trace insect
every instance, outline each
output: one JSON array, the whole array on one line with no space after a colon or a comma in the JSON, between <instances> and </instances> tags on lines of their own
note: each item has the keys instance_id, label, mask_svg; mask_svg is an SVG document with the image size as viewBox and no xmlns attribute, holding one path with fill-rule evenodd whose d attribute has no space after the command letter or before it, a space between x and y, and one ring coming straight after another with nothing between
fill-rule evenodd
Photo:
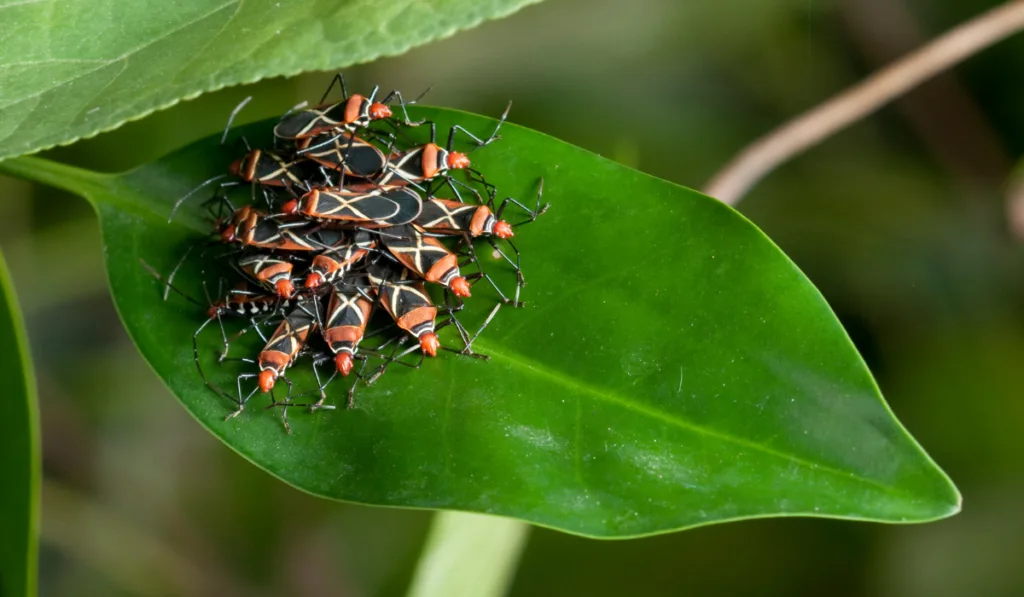
<instances>
[{"instance_id":1,"label":"insect","mask_svg":"<svg viewBox=\"0 0 1024 597\"><path fill-rule=\"evenodd\" d=\"M410 278L408 270L397 268L381 258L370 264L367 269L370 283L377 295L379 302L394 320L399 328L407 332L417 339L424 354L435 357L440 346L435 329L435 320L437 313L437 308L432 302L422 282Z\"/></svg>"},{"instance_id":2,"label":"insect","mask_svg":"<svg viewBox=\"0 0 1024 597\"><path fill-rule=\"evenodd\" d=\"M279 296L285 298L291 298L295 291L292 279L293 262L272 254L257 253L242 256L236 262L239 269L262 286L273 291Z\"/></svg>"},{"instance_id":3,"label":"insect","mask_svg":"<svg viewBox=\"0 0 1024 597\"><path fill-rule=\"evenodd\" d=\"M258 329L257 317L268 316L286 309L291 305L291 301L269 294L251 291L243 287L231 290L223 298L216 301L208 300L209 305L206 309L207 319L200 324L194 332L192 337L193 357L196 368L205 384L216 392L231 399L235 399L219 388L208 379L201 365L198 338L210 323L217 321L224 347L217 360L226 361L230 343L223 324L223 316L230 315L248 319L251 325ZM169 290L172 290L193 304L203 307L201 303L171 284L170 280L165 281L155 269L140 258L140 263ZM204 292L206 287L204 281Z\"/></svg>"},{"instance_id":4,"label":"insect","mask_svg":"<svg viewBox=\"0 0 1024 597\"><path fill-rule=\"evenodd\" d=\"M244 183L252 183L253 197L257 186L263 187L266 193L266 187L283 188L294 194L294 187L307 192L318 179L329 185L332 181L316 161L300 157L296 159L287 159L276 152L260 149L249 149L245 156L231 163L228 169L230 175L238 177L240 181L221 182L218 186L218 191ZM172 208L169 219L170 222L182 204L195 193L213 183L224 179L227 175L222 174L211 178L198 185L176 201Z\"/></svg>"},{"instance_id":5,"label":"insect","mask_svg":"<svg viewBox=\"0 0 1024 597\"><path fill-rule=\"evenodd\" d=\"M445 199L431 199L424 202L422 211L414 222L417 227L424 231L436 234L453 234L468 233L472 238L486 234L505 239L513 236L512 227L505 221L500 219L500 209L497 216L487 205L473 205Z\"/></svg>"},{"instance_id":6,"label":"insect","mask_svg":"<svg viewBox=\"0 0 1024 597\"><path fill-rule=\"evenodd\" d=\"M416 368L442 350L485 360L471 348L503 304L519 305L520 289L524 283L519 252L512 240L522 223L508 210L517 205L533 220L548 207L540 208L541 190L534 210L512 198L497 200L497 190L471 162L472 152L497 140L512 105L479 137L459 124L446 124L447 140L437 138L438 123L409 120L406 102L396 90L378 98L379 86L366 95L349 95L343 77L336 76L316 107L296 106L274 124L273 146L254 149L239 135L246 148L230 158L227 172L207 181L174 203L172 215L198 188L220 186L203 205L215 223L213 236L202 251L203 263L228 266L245 284L206 301L206 319L193 334L193 358L205 384L238 405L227 418L238 416L252 398L266 393L274 406L280 406L285 427L290 407L326 408L328 384L348 379L348 405L352 407L355 388L378 378L391 363ZM475 333L460 321L471 289L485 279L500 298ZM219 327L224 349L217 360L249 363L240 370L225 372L226 382L202 372L212 358L205 346L220 347L208 328ZM502 258L516 270L515 298L511 301L483 267L509 269ZM301 388L299 364L311 361L317 388ZM429 142L415 141L404 127L429 124ZM260 341L239 359L241 335L259 336ZM478 239L489 244L498 263L478 258ZM369 321L378 307L394 322L374 327ZM251 201L234 202L241 184L252 189ZM443 346L438 332L450 324L457 329L461 342L450 328ZM225 144L232 121L245 102L233 111L220 143ZM342 99L328 101L335 84L340 84ZM301 397L319 393L314 404L300 404ZM234 246L210 252L218 240ZM476 287L480 295L494 296L486 287ZM453 192L438 196L446 185Z\"/></svg>"},{"instance_id":7,"label":"insect","mask_svg":"<svg viewBox=\"0 0 1024 597\"><path fill-rule=\"evenodd\" d=\"M366 329L374 304L364 288L352 282L339 282L332 286L330 299L323 324L323 336L330 350L334 354L337 371L347 377L353 368L353 360Z\"/></svg>"},{"instance_id":8,"label":"insect","mask_svg":"<svg viewBox=\"0 0 1024 597\"><path fill-rule=\"evenodd\" d=\"M448 235L463 235L463 243L470 258L480 271L467 277L484 278L495 290L504 302L519 308L523 304L519 299L525 281L520 264L520 252L510 239L513 235L513 229L533 221L549 208L550 204L540 205L543 194L543 179L540 179L535 206L532 210L513 198L508 197L493 212L494 196L490 196L486 204L476 206L448 200L435 200L426 202L422 213L415 225L431 234ZM468 237L483 236L494 250L494 254L504 259L516 271L516 288L514 298L510 301L491 277L485 273L475 252L472 241ZM509 204L517 206L528 214L528 218L513 225L499 219ZM488 233L504 241L514 254L514 259L504 252Z\"/></svg>"},{"instance_id":9,"label":"insect","mask_svg":"<svg viewBox=\"0 0 1024 597\"><path fill-rule=\"evenodd\" d=\"M314 189L297 200L290 200L281 207L284 214L298 214L310 219L322 222L344 222L358 224L364 227L386 227L410 223L418 217L422 208L422 199L416 191L402 187L378 187L371 185L359 185L338 190Z\"/></svg>"},{"instance_id":10,"label":"insect","mask_svg":"<svg viewBox=\"0 0 1024 597\"><path fill-rule=\"evenodd\" d=\"M236 242L248 247L289 251L320 251L341 245L347 240L344 231L331 229L322 229L303 220L280 221L247 205L235 211L231 219L221 227L221 240L226 243Z\"/></svg>"},{"instance_id":11,"label":"insect","mask_svg":"<svg viewBox=\"0 0 1024 597\"><path fill-rule=\"evenodd\" d=\"M288 396L283 403L275 399L270 406L283 406L282 421L286 430L290 433L286 410L291 406L309 406L317 408L334 408L322 405L324 384L313 367L322 400L315 405L300 405L291 401L292 385L285 372L303 351L309 336L317 327L318 315L309 309L310 297L304 298L302 303L280 298L275 295L263 294L236 288L230 292L225 299L212 304L208 312L208 319L193 333L193 360L205 384L219 394L236 402L237 409L224 418L229 419L240 414L251 397L258 391L265 393L271 392L279 379L284 379L288 385ZM218 360L222 361L229 360L258 364L259 373L242 373L236 379L238 396L231 396L208 379L201 365L198 344L198 336L209 323L216 319L220 328L225 347ZM255 361L249 358L228 358L227 353L230 342L224 331L222 316L227 314L239 315L248 318L250 326L232 337L232 341L253 328L264 340L265 344ZM260 330L260 325L287 312L287 316L283 317L272 336L268 340ZM247 395L243 395L242 386L243 380L257 377L257 386Z\"/></svg>"},{"instance_id":12,"label":"insect","mask_svg":"<svg viewBox=\"0 0 1024 597\"><path fill-rule=\"evenodd\" d=\"M244 182L268 186L283 187L298 187L304 189L309 189L309 181L313 179L317 172L315 161L307 159L295 159L289 160L274 152L260 149L255 149L231 164L229 168L230 174L238 177Z\"/></svg>"},{"instance_id":13,"label":"insect","mask_svg":"<svg viewBox=\"0 0 1024 597\"><path fill-rule=\"evenodd\" d=\"M339 190L313 189L299 199L286 202L282 207L282 212L288 214L298 214L310 219L325 222L345 222L372 225L397 215L400 210L399 204L384 196L380 189L368 191L344 189Z\"/></svg>"},{"instance_id":14,"label":"insect","mask_svg":"<svg viewBox=\"0 0 1024 597\"><path fill-rule=\"evenodd\" d=\"M346 241L319 254L314 257L304 283L304 288L311 289L318 288L321 284L334 282L375 248L376 243L367 231L354 231L347 237Z\"/></svg>"},{"instance_id":15,"label":"insect","mask_svg":"<svg viewBox=\"0 0 1024 597\"><path fill-rule=\"evenodd\" d=\"M303 143L299 154L329 169L341 171L347 176L353 176L361 178L369 178L379 174L386 167L387 159L382 151L371 143L351 134L334 135L327 133L310 138L308 144Z\"/></svg>"},{"instance_id":16,"label":"insect","mask_svg":"<svg viewBox=\"0 0 1024 597\"><path fill-rule=\"evenodd\" d=\"M372 121L390 118L393 114L388 104L394 98L398 97L404 110L405 103L397 91L393 91L380 101L374 101L380 88L376 86L368 97L357 94L349 95L343 78L339 73L332 81L317 107L304 109L286 114L274 128L274 135L278 138L292 140L308 138L321 133L342 131L352 133L361 128L367 127ZM324 103L335 83L340 84L343 99L335 103ZM414 125L409 121L407 113L404 118L407 124Z\"/></svg>"},{"instance_id":17,"label":"insect","mask_svg":"<svg viewBox=\"0 0 1024 597\"><path fill-rule=\"evenodd\" d=\"M461 132L469 137L480 147L487 145L499 138L497 133L507 117L512 104L509 104L492 133L486 140L481 139L461 126L457 124L450 129L446 146L443 148L436 143L436 123L430 122L430 142L403 152L392 152L389 157L381 175L375 178L374 182L379 185L417 184L442 179L442 184L447 184L461 201L462 199L457 187L461 186L479 195L473 188L448 176L449 170L468 170L488 191L494 187L486 182L480 173L470 168L471 163L467 154L453 150L456 133ZM427 194L433 194L429 188Z\"/></svg>"},{"instance_id":18,"label":"insect","mask_svg":"<svg viewBox=\"0 0 1024 597\"><path fill-rule=\"evenodd\" d=\"M292 365L311 333L315 330L317 317L310 309L314 306L309 300L297 304L280 323L259 354L257 361L260 370L259 374L244 373L239 376L239 383L246 378L257 377L260 391L267 393L273 389L278 378L282 378L285 374L286 369Z\"/></svg>"},{"instance_id":19,"label":"insect","mask_svg":"<svg viewBox=\"0 0 1024 597\"><path fill-rule=\"evenodd\" d=\"M381 240L390 253L403 265L429 282L437 283L450 289L455 296L470 297L469 283L460 273L457 256L435 238L423 235L420 231L409 225L390 227L387 234L381 234Z\"/></svg>"},{"instance_id":20,"label":"insect","mask_svg":"<svg viewBox=\"0 0 1024 597\"><path fill-rule=\"evenodd\" d=\"M540 207L543 193L543 178L539 184L535 207L531 209L512 197L506 197L495 210L493 194L485 204L477 205L467 204L451 200L434 198L424 202L422 211L415 221L415 225L422 230L435 234L450 235L466 233L475 238L484 235L492 235L501 239L508 239L514 236L513 228L533 221L550 207L550 203ZM528 214L528 219L511 225L501 217L510 204L518 207Z\"/></svg>"}]
</instances>

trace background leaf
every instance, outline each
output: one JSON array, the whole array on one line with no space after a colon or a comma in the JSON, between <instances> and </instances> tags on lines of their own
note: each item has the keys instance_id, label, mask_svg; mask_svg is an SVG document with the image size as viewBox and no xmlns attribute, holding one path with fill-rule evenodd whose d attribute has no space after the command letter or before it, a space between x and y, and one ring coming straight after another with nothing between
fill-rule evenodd
<instances>
[{"instance_id":1,"label":"background leaf","mask_svg":"<svg viewBox=\"0 0 1024 597\"><path fill-rule=\"evenodd\" d=\"M526 542L530 527L524 523L504 518L459 512L443 511L435 514L432 526L406 597L500 597L506 594L522 550Z\"/></svg>"},{"instance_id":2,"label":"background leaf","mask_svg":"<svg viewBox=\"0 0 1024 597\"><path fill-rule=\"evenodd\" d=\"M0 158L28 153L96 134L175 103L221 87L305 71L334 69L404 52L410 48L511 13L538 0L432 0L412 2L381 2L372 0L234 0L212 3L206 0L114 0L99 7L92 0L18 0L0 4Z\"/></svg>"},{"instance_id":3,"label":"background leaf","mask_svg":"<svg viewBox=\"0 0 1024 597\"><path fill-rule=\"evenodd\" d=\"M21 315L5 260L0 252L0 346L4 347L0 353L0 377L3 389L0 393L0 496L0 596L31 596L36 594L37 574L37 541L39 525L40 462L38 410L30 353Z\"/></svg>"},{"instance_id":4,"label":"background leaf","mask_svg":"<svg viewBox=\"0 0 1024 597\"><path fill-rule=\"evenodd\" d=\"M231 407L201 384L192 362L189 338L202 319L199 308L180 300L160 303L158 283L137 263L140 257L165 273L208 226L195 205L172 224L166 222L171 203L198 182L222 171L236 152L210 138L124 176L98 176L27 157L1 164L8 171L85 192L93 201L101 218L112 291L128 330L151 365L199 421L238 452L285 481L314 494L365 503L497 513L588 536L627 537L758 516L805 515L899 522L926 521L958 512L960 495L895 419L836 318L810 282L761 232L731 209L697 193L626 168L536 132L506 124L501 141L472 155L474 162L504 192L528 200L543 175L550 212L516 234L528 281L524 310L503 310L475 347L493 358L488 363L445 354L416 370L393 368L374 386L360 390L356 410L292 415L293 436L285 436L276 417L253 406L241 418L223 421ZM447 110L418 110L445 126L457 121L481 133L493 126L492 120ZM211 363L219 342L212 332L200 342L207 369L223 387L232 386L232 371ZM493 306L493 299L479 285L465 319L472 326ZM177 277L180 286L201 297L199 264L191 264ZM487 266L507 286L512 276L490 257ZM267 124L245 132L250 141L267 140ZM341 404L341 387L329 392Z\"/></svg>"}]
</instances>

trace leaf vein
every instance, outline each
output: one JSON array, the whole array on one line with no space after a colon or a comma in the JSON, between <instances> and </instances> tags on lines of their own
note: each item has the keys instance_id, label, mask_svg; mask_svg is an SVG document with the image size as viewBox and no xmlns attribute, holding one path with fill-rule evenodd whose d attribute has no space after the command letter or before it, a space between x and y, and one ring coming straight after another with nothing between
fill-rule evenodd
<instances>
[{"instance_id":1,"label":"leaf vein","mask_svg":"<svg viewBox=\"0 0 1024 597\"><path fill-rule=\"evenodd\" d=\"M791 462L795 464L844 478L853 478L864 483L877 487L889 493L902 493L891 486L847 472L769 447L761 443L744 439L691 422L672 414L653 407L637 403L608 391L567 376L559 371L547 368L520 355L497 347L486 341L477 340L476 344L481 345L490 354L504 359L514 366L529 370L561 385L569 387L590 395L603 402L616 405L626 409L658 420L677 428L753 450Z\"/></svg>"}]
</instances>

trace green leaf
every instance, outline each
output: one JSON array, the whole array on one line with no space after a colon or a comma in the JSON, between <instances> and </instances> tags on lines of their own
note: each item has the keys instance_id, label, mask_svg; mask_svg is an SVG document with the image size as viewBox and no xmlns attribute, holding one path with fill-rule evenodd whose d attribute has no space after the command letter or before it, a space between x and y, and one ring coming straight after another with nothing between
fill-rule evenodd
<instances>
[{"instance_id":1,"label":"green leaf","mask_svg":"<svg viewBox=\"0 0 1024 597\"><path fill-rule=\"evenodd\" d=\"M497 517L457 512L438 512L434 517L431 529L408 593L407 597L499 597L505 595L528 534L529 526L517 521Z\"/></svg>"},{"instance_id":2,"label":"green leaf","mask_svg":"<svg viewBox=\"0 0 1024 597\"><path fill-rule=\"evenodd\" d=\"M0 362L0 434L0 546L0 596L31 596L36 594L37 574L37 542L39 526L39 506L41 477L38 411L33 373L27 338L6 262L0 253L0 344L2 348Z\"/></svg>"},{"instance_id":3,"label":"green leaf","mask_svg":"<svg viewBox=\"0 0 1024 597\"><path fill-rule=\"evenodd\" d=\"M894 418L846 334L818 291L769 239L735 211L701 194L626 168L536 132L509 124L502 129L502 140L471 154L474 162L502 192L528 201L542 176L549 212L516 232L526 278L525 309L502 309L474 347L492 357L489 363L444 352L417 370L393 366L375 385L359 389L356 409L290 415L294 434L286 436L276 416L252 405L240 418L223 420L232 407L202 384L193 365L190 335L203 319L202 310L177 296L163 304L157 281L138 264L140 258L165 274L209 226L194 203L168 225L170 205L197 183L221 172L237 153L208 138L141 169L119 176L93 175L28 157L1 164L0 169L79 190L91 198L101 218L113 296L130 334L158 374L200 422L239 453L286 482L317 495L370 504L464 510L504 515L587 536L629 537L751 517L801 515L895 522L928 521L957 513L961 499L952 484ZM215 364L220 335L212 330L200 337L204 368L220 387L232 387L235 369ZM421 108L415 116L437 119L443 131L455 121L480 134L491 130L493 120L453 111ZM462 318L472 328L495 304L495 294L478 284ZM175 282L194 296L201 297L199 264L190 260ZM487 271L508 289L514 276L482 246ZM244 132L251 142L269 141L269 123ZM333 403L344 404L344 385L328 389ZM238 350L254 355L260 342L249 333L250 344ZM441 341L457 346L455 333L448 328Z\"/></svg>"},{"instance_id":4,"label":"green leaf","mask_svg":"<svg viewBox=\"0 0 1024 597\"><path fill-rule=\"evenodd\" d=\"M0 3L0 158L29 153L97 134L206 92L241 83L307 71L336 69L381 57L401 54L416 46L471 28L488 19L500 18L539 0L422 0L415 2L382 2L378 0L260 0L211 2L207 0L111 0L98 7L93 0L31 0Z\"/></svg>"}]
</instances>

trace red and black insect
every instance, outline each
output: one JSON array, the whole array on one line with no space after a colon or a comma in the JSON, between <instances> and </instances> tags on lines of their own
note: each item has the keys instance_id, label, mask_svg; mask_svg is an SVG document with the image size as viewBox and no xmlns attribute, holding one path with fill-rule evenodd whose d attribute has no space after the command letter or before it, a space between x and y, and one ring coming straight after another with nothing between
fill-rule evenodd
<instances>
[{"instance_id":1,"label":"red and black insect","mask_svg":"<svg viewBox=\"0 0 1024 597\"><path fill-rule=\"evenodd\" d=\"M328 169L342 172L347 176L362 178L369 178L379 175L388 163L384 153L372 143L348 133L337 135L326 133L309 138L307 143L301 143L299 155L315 162Z\"/></svg>"},{"instance_id":2,"label":"red and black insect","mask_svg":"<svg viewBox=\"0 0 1024 597\"><path fill-rule=\"evenodd\" d=\"M517 305L523 280L519 251L512 242L515 226L505 209L515 204L535 219L542 211L539 194L533 211L510 197L496 204L497 191L470 162L469 153L495 140L509 112L507 108L488 137L478 137L459 124L448 129L447 142L438 145L433 121L410 122L400 93L394 92L379 100L377 87L367 96L349 95L339 74L315 108L296 107L276 123L272 148L246 148L222 176L210 180L191 192L229 176L236 177L219 188L250 184L252 200L235 209L233 191L220 190L205 203L216 225L218 240L236 245L216 256L203 251L204 263L224 263L250 284L208 301L207 318L193 335L194 360L205 384L238 403L237 416L252 397L264 392L285 414L303 395L320 393L312 409L324 408L327 385L344 377L350 380L349 407L359 381L373 382L391 362L415 368L442 350L486 359L472 351L472 344L505 302ZM216 319L224 342L222 362L241 334L259 334L263 348L233 360L252 364L236 379L237 397L222 392L202 372L197 337ZM455 317L479 280L486 279L502 299L473 334ZM481 265L474 246L476 239L487 241L516 271L515 301L510 301ZM300 360L311 360L317 390L296 393L289 375ZM430 123L429 143L411 142L401 127ZM441 347L437 330L453 323L462 339ZM378 303L395 323L372 329L370 319ZM223 318L238 317L249 324L229 337ZM427 282L444 286L443 301L435 303L427 291ZM324 101L338 82L344 97L336 103ZM444 185L452 189L453 199L435 196ZM383 364L368 378L362 374L381 360ZM415 366L401 357L418 352ZM461 200L467 191L477 199L468 204ZM287 383L287 396L279 402L281 386ZM457 138L470 148L456 149Z\"/></svg>"},{"instance_id":3,"label":"red and black insect","mask_svg":"<svg viewBox=\"0 0 1024 597\"><path fill-rule=\"evenodd\" d=\"M286 214L295 214L314 221L356 224L366 226L379 225L400 214L401 205L384 195L383 189L363 190L340 189L342 190L314 189L297 199L286 202L282 207L282 212Z\"/></svg>"},{"instance_id":4,"label":"red and black insect","mask_svg":"<svg viewBox=\"0 0 1024 597\"><path fill-rule=\"evenodd\" d=\"M269 150L255 149L231 164L229 168L229 173L239 178L243 182L272 187L295 188L307 190L311 187L311 182L319 176L319 170L316 160L302 158L288 159L279 154Z\"/></svg>"},{"instance_id":5,"label":"red and black insect","mask_svg":"<svg viewBox=\"0 0 1024 597\"><path fill-rule=\"evenodd\" d=\"M291 298L295 291L292 275L294 265L292 261L273 254L256 253L240 256L236 262L237 266L243 273L263 287L275 292L279 296L285 298Z\"/></svg>"},{"instance_id":6,"label":"red and black insect","mask_svg":"<svg viewBox=\"0 0 1024 597\"><path fill-rule=\"evenodd\" d=\"M469 284L460 272L457 256L435 238L425 235L413 227L406 225L388 228L386 233L380 235L383 244L398 262L427 281L439 284L448 288L457 296L464 297L470 296Z\"/></svg>"},{"instance_id":7,"label":"red and black insect","mask_svg":"<svg viewBox=\"0 0 1024 597\"><path fill-rule=\"evenodd\" d=\"M405 104L398 92L393 91L380 101L374 100L380 88L375 86L369 97L356 94L349 95L343 78L339 73L332 81L317 107L298 110L285 115L274 129L274 134L277 138L289 140L305 139L322 133L333 132L345 132L354 133L359 129L367 127L372 121L390 118L393 114L388 104L394 98L398 97L404 109ZM335 103L324 103L335 83L340 84L343 99ZM406 123L410 124L406 115Z\"/></svg>"},{"instance_id":8,"label":"red and black insect","mask_svg":"<svg viewBox=\"0 0 1024 597\"><path fill-rule=\"evenodd\" d=\"M339 282L332 286L330 298L323 324L323 335L330 351L334 354L337 371L347 377L351 371L358 347L365 333L375 303L367 293L368 288L352 282Z\"/></svg>"},{"instance_id":9,"label":"red and black insect","mask_svg":"<svg viewBox=\"0 0 1024 597\"><path fill-rule=\"evenodd\" d=\"M251 326L258 330L259 318L266 318L287 309L292 305L291 301L272 294L248 290L243 286L230 291L222 298L216 301L210 300L206 311L207 319L200 324L194 332L192 337L193 357L195 365L204 383L216 392L233 400L234 398L219 388L208 379L201 365L198 341L200 335L211 322L217 322L224 345L224 349L219 356L218 361L228 360L229 340L223 324L223 316L233 316L249 320ZM155 269L140 259L143 266L164 285L166 290L172 290L190 302L203 307L200 303L171 284L169 280L165 281ZM241 397L239 401L241 408Z\"/></svg>"},{"instance_id":10,"label":"red and black insect","mask_svg":"<svg viewBox=\"0 0 1024 597\"><path fill-rule=\"evenodd\" d=\"M513 228L532 222L549 208L550 204L540 205L543 194L543 178L538 187L535 207L531 209L511 197L506 198L493 213L494 197L490 197L485 205L476 206L448 200L438 200L425 202L422 216L415 224L429 234L446 235L463 235L462 243L471 260L480 269L478 273L466 277L486 279L506 304L511 303L515 308L523 305L519 298L525 282L520 263L520 252L510 239L513 235ZM493 249L496 256L500 256L514 269L517 278L514 298L510 301L492 278L484 272L469 237L484 237ZM528 218L514 224L509 224L500 218L509 204L515 205L528 214ZM509 257L490 234L504 241L515 257Z\"/></svg>"},{"instance_id":11,"label":"red and black insect","mask_svg":"<svg viewBox=\"0 0 1024 597\"><path fill-rule=\"evenodd\" d=\"M313 259L303 286L308 289L314 289L325 283L332 283L343 275L375 248L376 242L367 231L354 231L349 233L344 242L323 252L316 255Z\"/></svg>"},{"instance_id":12,"label":"red and black insect","mask_svg":"<svg viewBox=\"0 0 1024 597\"><path fill-rule=\"evenodd\" d=\"M415 190L405 187L380 187L370 184L361 184L347 187L339 190L315 189L297 200L290 200L281 207L284 214L297 214L309 219L327 223L334 222L357 224L365 228L382 228L406 224L414 221L420 215L422 208L422 198Z\"/></svg>"},{"instance_id":13,"label":"red and black insect","mask_svg":"<svg viewBox=\"0 0 1024 597\"><path fill-rule=\"evenodd\" d=\"M259 374L241 374L239 380L258 376L258 386L263 393L268 393L273 389L278 379L284 377L287 369L292 365L304 346L310 334L316 329L317 317L312 309L313 305L312 301L304 301L297 304L280 323L259 354L257 361L260 370Z\"/></svg>"},{"instance_id":14,"label":"red and black insect","mask_svg":"<svg viewBox=\"0 0 1024 597\"><path fill-rule=\"evenodd\" d=\"M487 145L499 138L498 132L507 117L512 104L509 104L495 128L487 139L481 139L460 125L455 125L450 129L446 146L443 148L436 143L436 124L430 121L430 143L404 151L391 153L382 173L373 180L377 185L394 185L413 184L418 185L440 179L443 184L447 184L461 201L462 199L457 186L461 186L479 196L475 189L449 176L450 170L468 170L474 177L475 181L480 183L490 191L494 187L485 181L480 173L470 168L471 163L467 154L453 150L456 133L460 132L469 137L479 147ZM427 188L428 195L433 195L432 189Z\"/></svg>"},{"instance_id":15,"label":"red and black insect","mask_svg":"<svg viewBox=\"0 0 1024 597\"><path fill-rule=\"evenodd\" d=\"M381 259L370 264L367 269L370 283L377 295L379 302L394 320L398 327L407 332L417 339L423 352L430 356L436 356L440 343L435 332L435 320L438 308L433 304L422 283L409 277L409 270L396 267Z\"/></svg>"},{"instance_id":16,"label":"red and black insect","mask_svg":"<svg viewBox=\"0 0 1024 597\"><path fill-rule=\"evenodd\" d=\"M256 186L262 187L265 194L267 188L286 188L294 197L296 187L304 192L318 184L331 184L332 180L316 161L302 157L288 158L278 152L262 149L251 149L243 138L247 151L245 155L231 163L228 169L229 173L212 177L195 187L175 202L170 213L169 221L173 219L176 212L185 201L200 190L231 175L241 179L237 181L220 182L213 197L217 198L220 190L244 183L251 183L254 197ZM226 128L222 144L228 135ZM244 102L232 114L232 118Z\"/></svg>"},{"instance_id":17,"label":"red and black insect","mask_svg":"<svg viewBox=\"0 0 1024 597\"><path fill-rule=\"evenodd\" d=\"M343 231L339 230L325 229L301 219L278 220L247 205L235 211L230 221L222 226L220 234L222 241L228 243L236 242L248 247L286 251L300 251L305 252L320 251L341 245L347 240Z\"/></svg>"},{"instance_id":18,"label":"red and black insect","mask_svg":"<svg viewBox=\"0 0 1024 597\"><path fill-rule=\"evenodd\" d=\"M446 199L431 199L424 202L421 213L414 222L417 227L426 232L445 235L455 235L465 233L473 237L484 235L493 235L503 239L510 238L513 234L511 226L497 215L486 205L474 205Z\"/></svg>"}]
</instances>

